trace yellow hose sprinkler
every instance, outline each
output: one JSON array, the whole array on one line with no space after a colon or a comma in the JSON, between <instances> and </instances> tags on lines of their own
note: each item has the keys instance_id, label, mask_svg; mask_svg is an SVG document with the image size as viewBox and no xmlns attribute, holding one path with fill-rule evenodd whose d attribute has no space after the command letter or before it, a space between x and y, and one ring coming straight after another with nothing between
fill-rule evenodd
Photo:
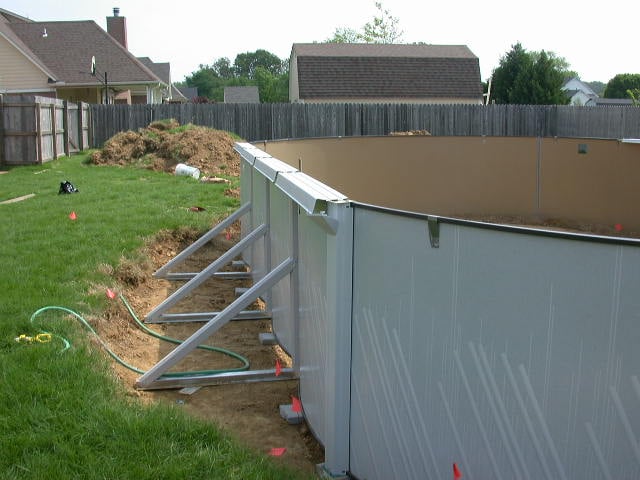
<instances>
[{"instance_id":1,"label":"yellow hose sprinkler","mask_svg":"<svg viewBox=\"0 0 640 480\"><path fill-rule=\"evenodd\" d=\"M51 342L52 337L50 333L40 333L33 337L25 334L22 334L15 338L15 341L19 343L29 344L36 343L47 343Z\"/></svg>"}]
</instances>

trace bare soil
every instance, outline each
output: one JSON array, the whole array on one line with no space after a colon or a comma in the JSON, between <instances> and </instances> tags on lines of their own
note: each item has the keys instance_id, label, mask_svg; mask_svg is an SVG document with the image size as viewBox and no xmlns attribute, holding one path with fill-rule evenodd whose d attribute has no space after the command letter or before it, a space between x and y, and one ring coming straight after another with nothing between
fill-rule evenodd
<instances>
[{"instance_id":1,"label":"bare soil","mask_svg":"<svg viewBox=\"0 0 640 480\"><path fill-rule=\"evenodd\" d=\"M177 390L151 391L138 391L133 386L140 375L114 363L113 370L129 394L148 402L166 402L175 404L198 417L222 427L242 443L259 452L268 454L272 448L286 448L285 454L273 459L305 473L313 473L316 464L323 462L323 451L305 424L289 425L279 414L279 405L291 403L291 395L298 396L298 380L212 386L203 387L191 395L181 393ZM140 319L183 284L153 278L152 273L197 238L193 231L183 230L172 233L164 232L145 248L139 262L125 261L112 273L118 292L124 295ZM141 331L135 324L123 304L117 299L112 300L104 316L92 320L101 336L122 359L146 371L173 349L175 345L158 340ZM231 321L213 335L206 344L229 349L248 358L252 369L273 368L278 357L282 366L291 366L291 359L278 347L261 345L258 338L259 333L272 331L270 320ZM248 286L246 281L212 278L175 306L171 312L201 312L220 311L236 298L235 288ZM176 270L194 272L200 271L223 253L239 238L237 227L233 230L204 246ZM239 361L218 353L196 350L177 365L175 370L184 371L232 368L240 365ZM203 325L203 323L149 324L153 330L170 337L184 339ZM257 302L251 308L262 308Z\"/></svg>"}]
</instances>

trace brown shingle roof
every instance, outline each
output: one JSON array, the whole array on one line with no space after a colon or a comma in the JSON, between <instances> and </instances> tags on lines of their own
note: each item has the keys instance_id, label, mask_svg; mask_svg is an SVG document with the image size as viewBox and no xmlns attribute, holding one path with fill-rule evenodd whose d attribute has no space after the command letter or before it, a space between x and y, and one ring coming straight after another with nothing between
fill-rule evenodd
<instances>
[{"instance_id":1,"label":"brown shingle roof","mask_svg":"<svg viewBox=\"0 0 640 480\"><path fill-rule=\"evenodd\" d=\"M23 17L7 10L0 8L0 22L5 22L9 23L20 22L18 23L27 22L31 22L31 20L25 17Z\"/></svg>"},{"instance_id":2,"label":"brown shingle roof","mask_svg":"<svg viewBox=\"0 0 640 480\"><path fill-rule=\"evenodd\" d=\"M340 43L313 43L307 44L299 43L293 45L293 50L300 56L363 57L407 57L430 58L461 58L478 59L466 45L439 45L417 44L374 44Z\"/></svg>"},{"instance_id":3,"label":"brown shingle roof","mask_svg":"<svg viewBox=\"0 0 640 480\"><path fill-rule=\"evenodd\" d=\"M482 90L478 58L466 46L450 45L400 45L378 44L294 44L293 53L297 59L299 98L360 98L375 97L414 98L481 98Z\"/></svg>"},{"instance_id":4,"label":"brown shingle roof","mask_svg":"<svg viewBox=\"0 0 640 480\"><path fill-rule=\"evenodd\" d=\"M154 62L148 57L137 57L138 61L139 61L148 68L164 82L168 85L171 84L172 100L181 100L185 101L188 99L171 83L171 77L170 62Z\"/></svg>"},{"instance_id":5,"label":"brown shingle roof","mask_svg":"<svg viewBox=\"0 0 640 480\"><path fill-rule=\"evenodd\" d=\"M9 42L31 61L45 74L53 81L55 78L55 74L47 67L13 31L10 24L10 17L8 18L4 11L0 11L0 36L4 37Z\"/></svg>"},{"instance_id":6,"label":"brown shingle roof","mask_svg":"<svg viewBox=\"0 0 640 480\"><path fill-rule=\"evenodd\" d=\"M55 79L68 85L92 85L100 82L90 74L91 57L95 55L98 74L108 73L109 84L125 84L161 82L160 78L140 62L93 21L69 21L67 22L36 22L10 23L10 29L48 69L55 74ZM48 35L42 36L45 28Z\"/></svg>"}]
</instances>

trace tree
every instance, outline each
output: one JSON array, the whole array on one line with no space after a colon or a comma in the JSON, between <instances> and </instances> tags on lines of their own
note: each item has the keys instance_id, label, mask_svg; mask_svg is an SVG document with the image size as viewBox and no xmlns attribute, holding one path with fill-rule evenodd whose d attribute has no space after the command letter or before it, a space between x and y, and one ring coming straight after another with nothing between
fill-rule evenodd
<instances>
[{"instance_id":1,"label":"tree","mask_svg":"<svg viewBox=\"0 0 640 480\"><path fill-rule=\"evenodd\" d=\"M333 36L325 41L325 43L357 43L361 42L361 34L355 30L351 28L345 27L338 27L334 32Z\"/></svg>"},{"instance_id":2,"label":"tree","mask_svg":"<svg viewBox=\"0 0 640 480\"><path fill-rule=\"evenodd\" d=\"M288 102L288 85L289 81L288 68L288 63L281 60L273 54L264 50L258 50L254 52L248 52L237 55L233 66L228 58L224 57L216 59L212 65L200 65L200 69L185 78L185 84L190 87L197 87L200 95L210 100L221 102L224 98L224 88L230 86L258 86L261 102Z\"/></svg>"},{"instance_id":3,"label":"tree","mask_svg":"<svg viewBox=\"0 0 640 480\"><path fill-rule=\"evenodd\" d=\"M520 43L516 43L506 55L501 58L499 66L493 72L491 98L497 103L524 104L566 104L568 100L561 90L565 77L569 74L567 61L552 52L527 52Z\"/></svg>"},{"instance_id":4,"label":"tree","mask_svg":"<svg viewBox=\"0 0 640 480\"><path fill-rule=\"evenodd\" d=\"M565 78L565 70L561 70L561 64L553 54L549 54L543 50L537 57L533 66L530 77L530 89L529 104L544 105L556 105L568 103L568 99L561 89Z\"/></svg>"},{"instance_id":5,"label":"tree","mask_svg":"<svg viewBox=\"0 0 640 480\"><path fill-rule=\"evenodd\" d=\"M364 25L362 37L366 43L375 43L390 44L400 42L404 31L399 30L399 20L391 15L388 10L383 9L381 2L376 2L375 4L380 16L374 16L373 22L369 22Z\"/></svg>"},{"instance_id":6,"label":"tree","mask_svg":"<svg viewBox=\"0 0 640 480\"><path fill-rule=\"evenodd\" d=\"M640 106L640 89L636 88L635 89L631 89L627 90L627 93L629 97L632 101L634 106Z\"/></svg>"},{"instance_id":7,"label":"tree","mask_svg":"<svg viewBox=\"0 0 640 480\"><path fill-rule=\"evenodd\" d=\"M238 54L235 59L234 64L234 72L236 77L245 77L254 80L256 69L260 67L275 76L283 73L283 62L275 55L265 50L260 49L253 52L249 52Z\"/></svg>"},{"instance_id":8,"label":"tree","mask_svg":"<svg viewBox=\"0 0 640 480\"><path fill-rule=\"evenodd\" d=\"M256 68L255 75L255 81L259 89L260 101L264 103L280 103L288 101L288 74L274 75L263 67L260 66Z\"/></svg>"},{"instance_id":9,"label":"tree","mask_svg":"<svg viewBox=\"0 0 640 480\"><path fill-rule=\"evenodd\" d=\"M190 87L196 87L200 96L206 97L210 99L214 99L216 95L216 90L222 86L223 82L221 79L212 67L205 65L200 65L200 69L186 77L185 80L186 85Z\"/></svg>"},{"instance_id":10,"label":"tree","mask_svg":"<svg viewBox=\"0 0 640 480\"><path fill-rule=\"evenodd\" d=\"M399 20L390 14L388 10L384 9L380 2L375 2L375 6L378 11L378 15L374 17L372 21L367 23L362 27L362 31L357 31L351 28L343 27L336 28L332 37L324 41L327 43L370 43L389 44L401 42L403 33L399 28Z\"/></svg>"},{"instance_id":11,"label":"tree","mask_svg":"<svg viewBox=\"0 0 640 480\"><path fill-rule=\"evenodd\" d=\"M221 57L213 62L212 68L219 77L223 79L229 79L234 77L234 69L228 57Z\"/></svg>"},{"instance_id":12,"label":"tree","mask_svg":"<svg viewBox=\"0 0 640 480\"><path fill-rule=\"evenodd\" d=\"M492 73L492 86L491 97L495 103L513 103L512 99L520 95L519 91L514 92L514 89L522 87L517 84L522 72L530 70L531 66L531 57L525 50L520 43L516 43L511 50L501 57L499 65Z\"/></svg>"},{"instance_id":13,"label":"tree","mask_svg":"<svg viewBox=\"0 0 640 480\"><path fill-rule=\"evenodd\" d=\"M628 93L629 90L640 89L640 74L618 74L608 82L604 92L604 98L631 98Z\"/></svg>"}]
</instances>

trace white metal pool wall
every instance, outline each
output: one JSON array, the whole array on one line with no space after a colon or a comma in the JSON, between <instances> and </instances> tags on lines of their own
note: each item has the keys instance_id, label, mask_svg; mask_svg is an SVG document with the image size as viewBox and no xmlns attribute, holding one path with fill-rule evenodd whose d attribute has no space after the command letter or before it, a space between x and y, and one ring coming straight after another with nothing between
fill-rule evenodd
<instances>
[{"instance_id":1,"label":"white metal pool wall","mask_svg":"<svg viewBox=\"0 0 640 480\"><path fill-rule=\"evenodd\" d=\"M351 471L360 478L448 478L455 462L467 479L640 479L640 452L637 439L640 434L640 294L640 245L595 241L573 236L548 235L439 222L439 248L430 245L426 219L358 207L354 208L353 320L353 345L351 371Z\"/></svg>"},{"instance_id":2,"label":"white metal pool wall","mask_svg":"<svg viewBox=\"0 0 640 480\"><path fill-rule=\"evenodd\" d=\"M257 275L293 252L297 266L289 284L280 283L271 297L275 334L294 358L300 381L300 395L308 423L325 448L325 469L332 474L347 472L360 479L450 479L454 462L466 479L638 479L640 474L640 244L635 241L489 225L397 211L350 202L301 173L246 144L237 146L243 157L242 200L252 204L252 214L242 227L248 231L264 220L270 225L264 244L246 255Z\"/></svg>"},{"instance_id":3,"label":"white metal pool wall","mask_svg":"<svg viewBox=\"0 0 640 480\"><path fill-rule=\"evenodd\" d=\"M297 265L291 276L278 283L272 290L267 303L272 315L273 330L283 348L293 357L295 369L299 377L300 396L307 421L315 435L325 448L325 469L333 474L343 474L348 470L349 454L349 427L351 279L351 268L343 268L352 261L352 210L343 195L248 144L239 144L235 147L241 155L241 203L251 205L251 210L242 223L243 235L264 224L270 225L263 243L256 244L243 255L254 275L254 280L258 280L283 258L293 257Z\"/></svg>"}]
</instances>

